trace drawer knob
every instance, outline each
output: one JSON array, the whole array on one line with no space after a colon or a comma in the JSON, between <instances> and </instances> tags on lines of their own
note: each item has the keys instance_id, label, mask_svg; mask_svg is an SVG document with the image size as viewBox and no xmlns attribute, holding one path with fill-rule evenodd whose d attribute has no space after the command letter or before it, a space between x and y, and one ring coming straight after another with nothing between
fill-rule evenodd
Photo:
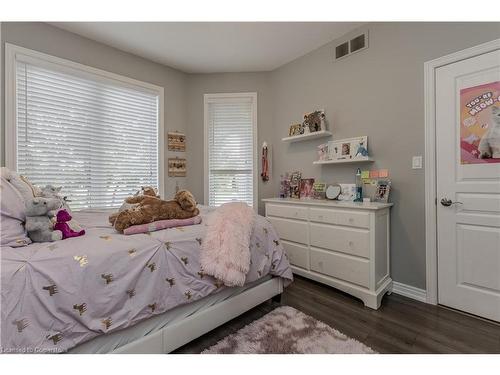
<instances>
[{"instance_id":1,"label":"drawer knob","mask_svg":"<svg viewBox=\"0 0 500 375\"><path fill-rule=\"evenodd\" d=\"M354 220L353 218L349 218L349 222L351 223L355 221Z\"/></svg>"},{"instance_id":2,"label":"drawer knob","mask_svg":"<svg viewBox=\"0 0 500 375\"><path fill-rule=\"evenodd\" d=\"M323 219L323 215L318 215L319 220L320 219Z\"/></svg>"},{"instance_id":3,"label":"drawer knob","mask_svg":"<svg viewBox=\"0 0 500 375\"><path fill-rule=\"evenodd\" d=\"M348 244L351 248L354 244L352 241L349 241Z\"/></svg>"}]
</instances>

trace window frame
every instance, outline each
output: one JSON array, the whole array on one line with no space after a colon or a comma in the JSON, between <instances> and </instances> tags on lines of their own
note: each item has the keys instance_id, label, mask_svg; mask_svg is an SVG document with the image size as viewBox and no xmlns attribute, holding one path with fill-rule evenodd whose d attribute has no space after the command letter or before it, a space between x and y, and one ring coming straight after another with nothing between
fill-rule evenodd
<instances>
[{"instance_id":1,"label":"window frame","mask_svg":"<svg viewBox=\"0 0 500 375\"><path fill-rule=\"evenodd\" d=\"M208 136L209 132L208 115L208 103L223 102L228 100L242 98L251 99L252 103L252 110L253 154L253 167L252 171L253 185L253 208L257 213L258 209L258 152L258 141L257 114L258 116L257 105L258 105L256 92L240 92L236 93L218 93L204 94L204 204L209 205L209 141Z\"/></svg>"},{"instance_id":2,"label":"window frame","mask_svg":"<svg viewBox=\"0 0 500 375\"><path fill-rule=\"evenodd\" d=\"M164 88L156 85L78 63L8 43L5 43L5 136L3 145L5 149L5 166L10 169L17 170L17 106L16 93L17 89L16 72L16 61L31 62L44 67L86 78L96 79L105 82L111 82L135 89L140 89L158 96L158 190L161 196L165 197L164 164L165 155L164 144L165 127L164 120Z\"/></svg>"}]
</instances>

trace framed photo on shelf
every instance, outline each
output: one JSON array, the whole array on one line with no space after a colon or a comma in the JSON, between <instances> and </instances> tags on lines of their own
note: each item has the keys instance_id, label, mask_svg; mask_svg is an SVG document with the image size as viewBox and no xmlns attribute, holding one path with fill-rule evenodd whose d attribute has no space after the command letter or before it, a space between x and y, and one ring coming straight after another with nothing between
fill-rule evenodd
<instances>
[{"instance_id":1,"label":"framed photo on shelf","mask_svg":"<svg viewBox=\"0 0 500 375\"><path fill-rule=\"evenodd\" d=\"M358 158L363 157L368 157L368 137L366 136L359 137L332 141L328 141L328 160L346 160Z\"/></svg>"},{"instance_id":2,"label":"framed photo on shelf","mask_svg":"<svg viewBox=\"0 0 500 375\"><path fill-rule=\"evenodd\" d=\"M310 133L315 132L322 130L326 130L326 119L324 110L316 110L316 111L304 114L303 126L308 128Z\"/></svg>"},{"instance_id":3,"label":"framed photo on shelf","mask_svg":"<svg viewBox=\"0 0 500 375\"><path fill-rule=\"evenodd\" d=\"M290 126L289 131L289 136L295 136L303 134L303 128L302 124L294 124Z\"/></svg>"}]
</instances>

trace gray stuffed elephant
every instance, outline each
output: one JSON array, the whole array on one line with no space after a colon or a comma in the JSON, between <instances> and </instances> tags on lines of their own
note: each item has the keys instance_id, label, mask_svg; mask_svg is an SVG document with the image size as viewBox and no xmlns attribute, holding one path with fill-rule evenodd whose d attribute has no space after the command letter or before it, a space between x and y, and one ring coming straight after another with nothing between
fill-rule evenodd
<instances>
[{"instance_id":1,"label":"gray stuffed elephant","mask_svg":"<svg viewBox=\"0 0 500 375\"><path fill-rule=\"evenodd\" d=\"M60 206L60 201L56 199L38 197L26 202L26 223L25 225L28 235L33 242L50 242L62 239L62 232L58 230L53 230L53 224L51 220L57 210Z\"/></svg>"}]
</instances>

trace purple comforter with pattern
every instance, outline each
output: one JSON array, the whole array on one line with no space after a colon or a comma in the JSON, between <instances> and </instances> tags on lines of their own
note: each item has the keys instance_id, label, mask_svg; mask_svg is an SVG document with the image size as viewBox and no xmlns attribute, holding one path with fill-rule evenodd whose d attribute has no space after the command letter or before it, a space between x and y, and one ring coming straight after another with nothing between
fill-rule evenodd
<instances>
[{"instance_id":1,"label":"purple comforter with pattern","mask_svg":"<svg viewBox=\"0 0 500 375\"><path fill-rule=\"evenodd\" d=\"M199 262L200 246L205 235L206 227L203 222L198 225L167 229L150 233L125 236L114 231L107 222L108 212L94 212L75 212L74 216L88 232L84 236L51 243L39 243L20 248L2 247L0 251L1 259L1 352L63 352L94 337L131 326L142 320L164 312L177 306L197 300L225 288L221 282L203 273ZM285 278L285 285L292 280L292 274L287 257L272 226L264 217L257 216L251 240L251 267L245 282L251 282L269 274ZM205 219L214 209L201 208L201 216Z\"/></svg>"}]
</instances>

